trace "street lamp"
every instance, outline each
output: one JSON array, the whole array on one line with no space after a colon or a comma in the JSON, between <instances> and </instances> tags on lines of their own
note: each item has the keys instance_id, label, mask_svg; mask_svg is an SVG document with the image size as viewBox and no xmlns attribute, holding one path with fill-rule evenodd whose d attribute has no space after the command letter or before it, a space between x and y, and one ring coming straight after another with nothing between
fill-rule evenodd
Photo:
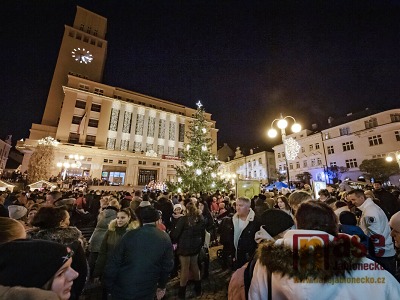
<instances>
[{"instance_id":1,"label":"street lamp","mask_svg":"<svg viewBox=\"0 0 400 300\"><path fill-rule=\"evenodd\" d=\"M69 157L69 161L65 162L57 162L57 167L61 168L62 178L64 180L65 180L67 173L67 171L69 168L76 169L76 168L80 169L82 165L82 162L81 162L84 158L85 157L80 155L74 154L76 155L70 154Z\"/></svg>"},{"instance_id":2,"label":"street lamp","mask_svg":"<svg viewBox=\"0 0 400 300\"><path fill-rule=\"evenodd\" d=\"M390 152L387 154L386 161L391 162L392 162L395 158L398 164L400 169L400 151L393 151L395 152ZM390 155L392 154L393 156Z\"/></svg>"},{"instance_id":3,"label":"street lamp","mask_svg":"<svg viewBox=\"0 0 400 300\"><path fill-rule=\"evenodd\" d=\"M288 121L285 119L290 119L293 121L293 125L291 127L292 132L296 133L301 131L301 125L296 122L295 118L291 116L287 116L283 117L281 113L280 119L272 120L271 127L268 131L268 136L271 138L275 138L278 134L277 129L273 128L275 121L277 126L281 131L281 136L285 151L285 157L286 169L288 181L289 189L290 187L290 180L288 160L294 160L299 152L301 146L292 137L286 138L286 129L288 125Z\"/></svg>"}]
</instances>

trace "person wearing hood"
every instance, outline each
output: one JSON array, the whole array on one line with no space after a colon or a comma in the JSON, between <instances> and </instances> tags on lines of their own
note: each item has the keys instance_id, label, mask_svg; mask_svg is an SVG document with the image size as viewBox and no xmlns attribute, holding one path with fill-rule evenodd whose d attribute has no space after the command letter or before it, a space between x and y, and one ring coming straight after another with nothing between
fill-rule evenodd
<instances>
[{"instance_id":1,"label":"person wearing hood","mask_svg":"<svg viewBox=\"0 0 400 300\"><path fill-rule=\"evenodd\" d=\"M232 257L233 269L235 270L243 265L251 259L257 247L254 237L260 226L258 221L255 218L255 214L251 207L251 199L244 197L239 197L236 202L236 213L230 218L224 218L220 226L220 241L223 246L223 256L228 259L228 263L232 263L230 261Z\"/></svg>"},{"instance_id":2,"label":"person wearing hood","mask_svg":"<svg viewBox=\"0 0 400 300\"><path fill-rule=\"evenodd\" d=\"M339 236L337 218L332 209L324 203L317 201L308 201L299 205L296 216L297 229L287 231L281 239L264 243L258 248L258 257L251 280L248 296L248 300L288 299L400 299L400 286L394 277L381 266L366 257L366 249L359 242L358 238L343 234Z\"/></svg>"},{"instance_id":3,"label":"person wearing hood","mask_svg":"<svg viewBox=\"0 0 400 300\"><path fill-rule=\"evenodd\" d=\"M89 263L89 268L92 276L98 255L99 254L101 245L110 223L113 220L117 217L117 213L119 210L119 205L116 200L113 205L108 206L100 212L97 218L97 223L94 231L89 240L89 246L88 248L90 253L88 261Z\"/></svg>"}]
</instances>

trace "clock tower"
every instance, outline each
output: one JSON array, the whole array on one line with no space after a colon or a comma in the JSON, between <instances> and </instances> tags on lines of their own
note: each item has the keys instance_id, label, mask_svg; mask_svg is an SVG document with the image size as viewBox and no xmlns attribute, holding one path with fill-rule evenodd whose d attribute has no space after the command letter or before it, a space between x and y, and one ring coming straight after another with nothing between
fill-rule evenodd
<instances>
[{"instance_id":1,"label":"clock tower","mask_svg":"<svg viewBox=\"0 0 400 300\"><path fill-rule=\"evenodd\" d=\"M105 37L107 26L107 19L103 17L78 6L73 26L71 27L66 25L56 65L47 100L42 120L42 125L57 126L61 111L62 103L64 98L63 87L67 84L68 74L98 82L102 82L107 50L107 43Z\"/></svg>"}]
</instances>

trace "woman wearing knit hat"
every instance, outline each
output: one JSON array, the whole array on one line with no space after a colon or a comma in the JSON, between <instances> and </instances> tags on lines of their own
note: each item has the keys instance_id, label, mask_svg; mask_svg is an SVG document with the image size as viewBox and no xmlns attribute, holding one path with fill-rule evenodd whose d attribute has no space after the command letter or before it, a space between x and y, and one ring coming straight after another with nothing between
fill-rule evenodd
<instances>
[{"instance_id":1,"label":"woman wearing knit hat","mask_svg":"<svg viewBox=\"0 0 400 300\"><path fill-rule=\"evenodd\" d=\"M70 299L72 284L79 274L71 267L73 251L65 246L53 242L38 240L14 240L0 245L0 298L4 300L7 299L53 299L66 300Z\"/></svg>"}]
</instances>

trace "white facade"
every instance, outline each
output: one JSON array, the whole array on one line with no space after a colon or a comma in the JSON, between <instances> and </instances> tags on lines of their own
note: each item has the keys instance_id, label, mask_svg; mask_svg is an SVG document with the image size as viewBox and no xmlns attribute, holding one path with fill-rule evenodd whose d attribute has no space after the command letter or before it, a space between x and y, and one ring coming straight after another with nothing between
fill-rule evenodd
<instances>
[{"instance_id":1,"label":"white facade","mask_svg":"<svg viewBox=\"0 0 400 300\"><path fill-rule=\"evenodd\" d=\"M0 140L0 174L2 174L5 169L9 155L10 150L12 146L11 145L11 136L7 136L9 137L5 140L6 141Z\"/></svg>"},{"instance_id":2,"label":"white facade","mask_svg":"<svg viewBox=\"0 0 400 300\"><path fill-rule=\"evenodd\" d=\"M274 174L275 168L275 161L273 153L271 152L264 151L247 155L247 156L240 154L238 156L238 149L236 155L234 159L230 161L222 163L221 169L223 173L231 174L235 174L240 179L254 179L258 180L263 183L267 183L272 174Z\"/></svg>"},{"instance_id":3,"label":"white facade","mask_svg":"<svg viewBox=\"0 0 400 300\"><path fill-rule=\"evenodd\" d=\"M392 109L338 125L318 132L313 132L309 130L302 130L301 132L288 135L288 137L293 137L299 144L301 148L296 158L292 161L288 161L290 180L295 181L296 175L304 172L308 172L312 174L312 179L316 181L326 181L325 174L326 167L336 166L348 168L348 172L342 174L340 179L350 178L355 181L363 173L358 169L363 160L384 157L391 152L400 150L400 109ZM276 163L276 168L282 172L285 172L286 164L283 144L273 146ZM399 176L391 176L391 182L396 185L399 185Z\"/></svg>"}]
</instances>

